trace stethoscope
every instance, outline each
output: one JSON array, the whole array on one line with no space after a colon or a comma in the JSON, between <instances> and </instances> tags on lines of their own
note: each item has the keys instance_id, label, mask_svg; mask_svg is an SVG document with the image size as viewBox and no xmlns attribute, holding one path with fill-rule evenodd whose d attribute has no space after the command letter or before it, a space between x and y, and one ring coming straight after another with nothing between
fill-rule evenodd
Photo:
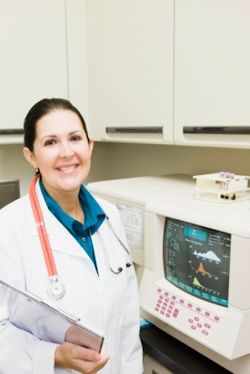
<instances>
[{"instance_id":1,"label":"stethoscope","mask_svg":"<svg viewBox=\"0 0 250 374\"><path fill-rule=\"evenodd\" d=\"M47 269L49 281L47 288L47 292L50 297L56 299L56 300L62 298L65 294L66 291L65 286L59 279L57 269L55 263L54 258L49 240L47 231L45 226L45 222L43 216L39 201L36 191L36 183L39 177L38 175L33 178L29 190L29 195L32 209L42 249L45 262ZM128 268L133 264L132 258L129 251L126 246L119 237L110 222L108 217L106 217L108 223L113 233L127 254L129 261L124 265ZM111 272L115 274L119 274L123 271L123 267L119 266L116 270L111 266L108 255L106 254Z\"/></svg>"}]
</instances>

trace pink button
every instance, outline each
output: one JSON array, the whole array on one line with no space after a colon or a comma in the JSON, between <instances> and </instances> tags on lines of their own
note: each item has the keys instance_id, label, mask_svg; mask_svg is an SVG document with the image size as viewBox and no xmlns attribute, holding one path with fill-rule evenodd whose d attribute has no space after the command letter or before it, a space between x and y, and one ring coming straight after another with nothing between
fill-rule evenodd
<instances>
[{"instance_id":1,"label":"pink button","mask_svg":"<svg viewBox=\"0 0 250 374\"><path fill-rule=\"evenodd\" d=\"M195 325L191 325L191 327L194 331L196 328L196 326Z\"/></svg>"},{"instance_id":2,"label":"pink button","mask_svg":"<svg viewBox=\"0 0 250 374\"><path fill-rule=\"evenodd\" d=\"M188 307L191 308L192 308L192 304L190 303L188 303Z\"/></svg>"},{"instance_id":3,"label":"pink button","mask_svg":"<svg viewBox=\"0 0 250 374\"><path fill-rule=\"evenodd\" d=\"M154 308L156 309L154 310L158 312L160 310L158 308Z\"/></svg>"},{"instance_id":4,"label":"pink button","mask_svg":"<svg viewBox=\"0 0 250 374\"><path fill-rule=\"evenodd\" d=\"M194 319L195 321L199 321L199 318L195 316Z\"/></svg>"},{"instance_id":5,"label":"pink button","mask_svg":"<svg viewBox=\"0 0 250 374\"><path fill-rule=\"evenodd\" d=\"M208 331L204 330L201 330L202 334L207 335L208 335Z\"/></svg>"},{"instance_id":6,"label":"pink button","mask_svg":"<svg viewBox=\"0 0 250 374\"><path fill-rule=\"evenodd\" d=\"M170 314L166 313L165 316L169 318L170 316Z\"/></svg>"},{"instance_id":7,"label":"pink button","mask_svg":"<svg viewBox=\"0 0 250 374\"><path fill-rule=\"evenodd\" d=\"M172 299L176 299L176 295L175 297L173 294Z\"/></svg>"},{"instance_id":8,"label":"pink button","mask_svg":"<svg viewBox=\"0 0 250 374\"><path fill-rule=\"evenodd\" d=\"M201 308L197 307L196 306L196 311L199 312L201 312Z\"/></svg>"},{"instance_id":9,"label":"pink button","mask_svg":"<svg viewBox=\"0 0 250 374\"><path fill-rule=\"evenodd\" d=\"M193 323L193 319L189 318L188 321L189 323Z\"/></svg>"},{"instance_id":10,"label":"pink button","mask_svg":"<svg viewBox=\"0 0 250 374\"><path fill-rule=\"evenodd\" d=\"M159 287L157 290L158 293L161 293L161 289Z\"/></svg>"},{"instance_id":11,"label":"pink button","mask_svg":"<svg viewBox=\"0 0 250 374\"><path fill-rule=\"evenodd\" d=\"M210 316L210 312L205 312L206 317L207 316Z\"/></svg>"},{"instance_id":12,"label":"pink button","mask_svg":"<svg viewBox=\"0 0 250 374\"><path fill-rule=\"evenodd\" d=\"M197 327L200 328L203 326L199 323L197 323Z\"/></svg>"},{"instance_id":13,"label":"pink button","mask_svg":"<svg viewBox=\"0 0 250 374\"><path fill-rule=\"evenodd\" d=\"M170 294L167 292L164 293L166 297L167 296Z\"/></svg>"},{"instance_id":14,"label":"pink button","mask_svg":"<svg viewBox=\"0 0 250 374\"><path fill-rule=\"evenodd\" d=\"M183 305L184 301L183 299L182 299L180 299L180 303L182 303Z\"/></svg>"},{"instance_id":15,"label":"pink button","mask_svg":"<svg viewBox=\"0 0 250 374\"><path fill-rule=\"evenodd\" d=\"M220 317L216 316L214 318L215 321L220 321Z\"/></svg>"},{"instance_id":16,"label":"pink button","mask_svg":"<svg viewBox=\"0 0 250 374\"><path fill-rule=\"evenodd\" d=\"M169 302L172 304L170 305L175 305L175 302L173 301Z\"/></svg>"},{"instance_id":17,"label":"pink button","mask_svg":"<svg viewBox=\"0 0 250 374\"><path fill-rule=\"evenodd\" d=\"M211 328L211 325L207 323L205 323L204 326L205 327L209 329Z\"/></svg>"}]
</instances>

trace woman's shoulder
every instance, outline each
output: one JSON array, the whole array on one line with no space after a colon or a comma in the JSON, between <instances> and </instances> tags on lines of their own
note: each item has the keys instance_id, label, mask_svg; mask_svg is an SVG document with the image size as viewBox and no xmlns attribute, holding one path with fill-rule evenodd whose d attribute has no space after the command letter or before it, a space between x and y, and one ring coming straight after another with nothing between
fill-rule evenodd
<instances>
[{"instance_id":1,"label":"woman's shoulder","mask_svg":"<svg viewBox=\"0 0 250 374\"><path fill-rule=\"evenodd\" d=\"M13 219L18 218L19 220L22 219L22 213L23 213L28 201L28 196L26 195L22 197L21 197L6 205L2 208L0 210L0 219L3 220L8 219L8 217L13 220Z\"/></svg>"},{"instance_id":2,"label":"woman's shoulder","mask_svg":"<svg viewBox=\"0 0 250 374\"><path fill-rule=\"evenodd\" d=\"M118 210L116 205L110 201L95 195L94 193L93 195L94 197L98 203L105 213L105 214L109 216L111 214L118 214Z\"/></svg>"}]
</instances>

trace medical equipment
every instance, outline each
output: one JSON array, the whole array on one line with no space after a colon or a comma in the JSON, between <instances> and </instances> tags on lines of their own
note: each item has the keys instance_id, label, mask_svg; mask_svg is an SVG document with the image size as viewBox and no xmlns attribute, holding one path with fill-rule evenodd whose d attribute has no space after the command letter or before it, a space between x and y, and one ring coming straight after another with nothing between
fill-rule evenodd
<instances>
[{"instance_id":1,"label":"medical equipment","mask_svg":"<svg viewBox=\"0 0 250 374\"><path fill-rule=\"evenodd\" d=\"M219 172L221 173L216 173L200 175L197 175L193 177L196 181L196 196L197 198L225 203L247 199L249 199L250 197L248 182L250 178L249 176L237 175L233 173L227 172Z\"/></svg>"},{"instance_id":2,"label":"medical equipment","mask_svg":"<svg viewBox=\"0 0 250 374\"><path fill-rule=\"evenodd\" d=\"M129 262L126 263L125 266L126 267L128 268L132 266L133 264L132 256L131 256L129 251L128 249L119 237L113 228L113 227L110 222L109 218L107 216L107 220L112 231L116 238L119 242L127 254L128 258L129 258ZM113 269L110 263L110 261L109 263L109 267L111 271L115 274L118 274L122 272L123 270L123 268L121 266L116 269L118 270ZM109 260L109 258L107 255L108 259L108 262Z\"/></svg>"},{"instance_id":3,"label":"medical equipment","mask_svg":"<svg viewBox=\"0 0 250 374\"><path fill-rule=\"evenodd\" d=\"M60 281L57 270L53 255L44 221L42 212L36 192L36 183L39 177L40 176L35 176L32 181L29 190L29 195L33 213L35 220L43 253L44 258L48 273L49 281L47 288L47 292L50 297L56 299L56 300L62 298L65 294L66 290L64 284ZM110 228L118 241L128 256L129 260L125 265L128 269L132 264L132 259L130 255L129 251L126 246L119 237L112 226L108 217L106 217L108 223ZM123 271L123 267L120 266L116 269L112 268L108 254L107 257L110 269L114 274L119 274Z\"/></svg>"},{"instance_id":4,"label":"medical equipment","mask_svg":"<svg viewBox=\"0 0 250 374\"><path fill-rule=\"evenodd\" d=\"M184 193L187 186L195 188L195 185L191 176L178 174L172 174L174 175L158 176L149 176L119 179L94 182L88 184L88 189L95 195L110 201L116 205L119 210L134 263L139 267L143 267L144 261L144 209L146 204L150 201L160 198L164 199L164 197L170 194L171 195L173 190L177 189L180 194ZM176 179L179 183L176 187Z\"/></svg>"},{"instance_id":5,"label":"medical equipment","mask_svg":"<svg viewBox=\"0 0 250 374\"><path fill-rule=\"evenodd\" d=\"M59 279L55 263L47 233L42 213L36 192L36 183L39 177L40 176L35 176L32 181L29 190L29 195L33 213L35 219L41 245L48 273L49 279L49 283L47 287L47 293L51 298L58 299L62 298L65 294L65 287L63 283Z\"/></svg>"},{"instance_id":6,"label":"medical equipment","mask_svg":"<svg viewBox=\"0 0 250 374\"><path fill-rule=\"evenodd\" d=\"M220 365L235 373L246 374L250 372L250 343L249 339L250 317L250 273L249 269L250 259L250 200L240 201L236 204L216 204L210 201L197 200L193 189L186 189L184 194L175 193L178 188L178 180L171 194L147 204L145 208L145 267L140 285L140 303L142 316L158 327L211 359Z\"/></svg>"}]
</instances>

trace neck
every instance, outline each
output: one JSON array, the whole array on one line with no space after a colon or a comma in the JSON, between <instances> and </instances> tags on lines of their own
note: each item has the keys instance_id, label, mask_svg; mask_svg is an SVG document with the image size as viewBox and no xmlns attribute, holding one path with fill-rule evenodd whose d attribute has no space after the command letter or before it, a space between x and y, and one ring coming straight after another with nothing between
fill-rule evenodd
<instances>
[{"instance_id":1,"label":"neck","mask_svg":"<svg viewBox=\"0 0 250 374\"><path fill-rule=\"evenodd\" d=\"M79 199L79 193L80 187L78 190L70 191L59 191L51 189L48 185L44 185L45 188L48 193L57 203L65 212L75 219L82 223L84 223L84 215Z\"/></svg>"},{"instance_id":2,"label":"neck","mask_svg":"<svg viewBox=\"0 0 250 374\"><path fill-rule=\"evenodd\" d=\"M83 212L79 199L78 195L73 195L75 196L65 196L62 198L57 199L54 197L53 197L55 200L61 207L65 212L78 221L82 223L84 223L84 216Z\"/></svg>"}]
</instances>

